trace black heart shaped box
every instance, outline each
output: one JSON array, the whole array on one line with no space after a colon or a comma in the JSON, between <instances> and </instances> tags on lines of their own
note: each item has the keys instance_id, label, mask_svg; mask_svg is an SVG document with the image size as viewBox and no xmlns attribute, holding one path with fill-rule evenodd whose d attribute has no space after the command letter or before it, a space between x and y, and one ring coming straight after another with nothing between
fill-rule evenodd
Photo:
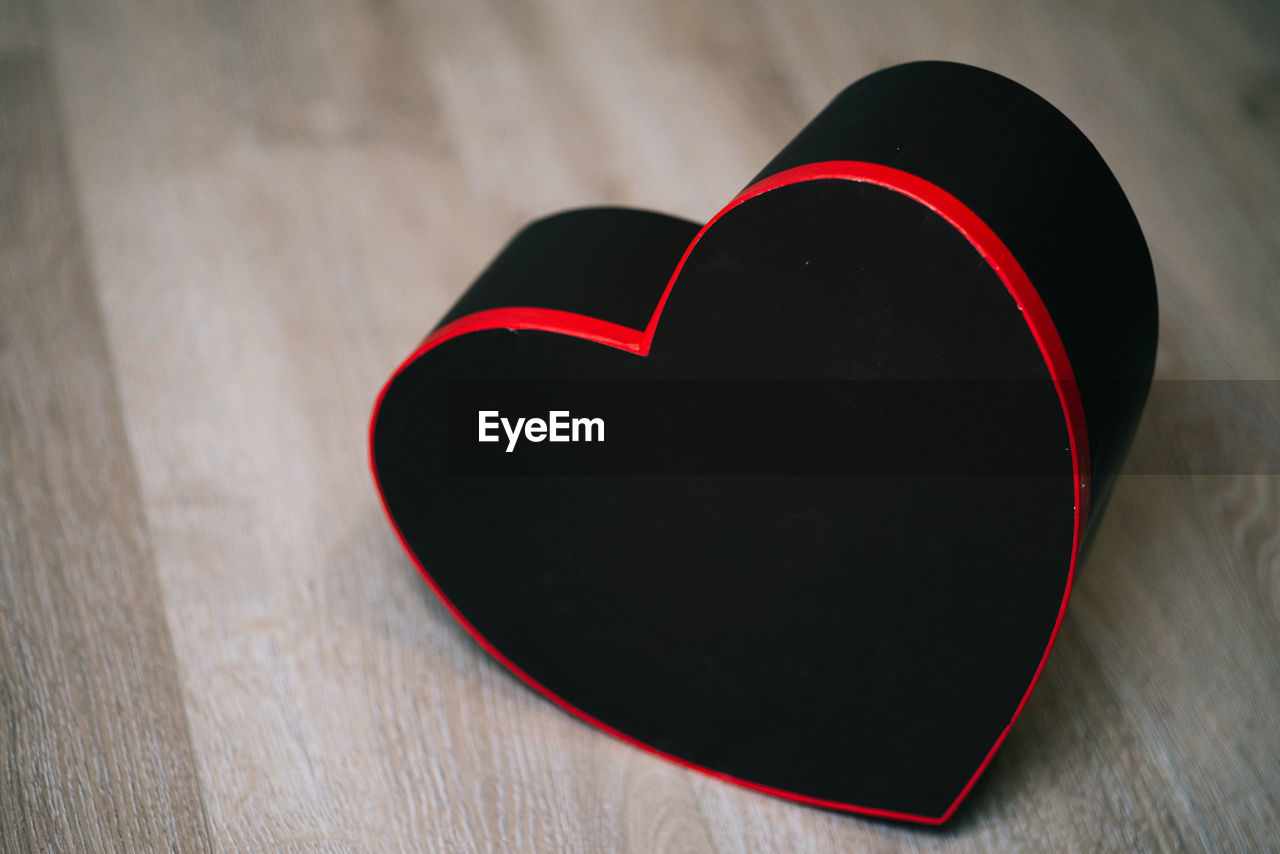
<instances>
[{"instance_id":1,"label":"black heart shaped box","mask_svg":"<svg viewBox=\"0 0 1280 854\"><path fill-rule=\"evenodd\" d=\"M371 462L388 517L426 580L470 634L513 673L563 709L632 744L745 787L824 807L931 824L948 820L985 769L1027 701L1063 620L1075 570L1137 423L1152 373L1158 322L1154 278L1143 235L1120 187L1088 139L1045 100L999 75L957 64L924 61L882 70L847 88L705 226L647 211L607 208L567 212L532 223L510 242L383 388L370 425Z\"/></svg>"}]
</instances>

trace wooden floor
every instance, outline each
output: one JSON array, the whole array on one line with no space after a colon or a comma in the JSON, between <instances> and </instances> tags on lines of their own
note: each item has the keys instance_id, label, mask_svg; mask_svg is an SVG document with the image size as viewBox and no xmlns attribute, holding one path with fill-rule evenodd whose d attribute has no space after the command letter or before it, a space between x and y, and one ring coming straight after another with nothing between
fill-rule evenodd
<instances>
[{"instance_id":1,"label":"wooden floor","mask_svg":"<svg viewBox=\"0 0 1280 854\"><path fill-rule=\"evenodd\" d=\"M1280 7L1268 0L1022 3L654 2L279 2L0 0L0 847L7 851L177 850L634 852L915 850L1280 850L1280 466L1280 420L1192 406L1178 394L1154 397L1130 472L1121 478L1040 686L982 783L951 824L931 831L816 810L740 789L654 758L581 724L519 684L471 641L421 583L382 515L366 466L365 424L380 384L509 235L527 219L564 207L612 202L707 218L847 82L890 63L931 56L976 63L1013 76L1053 100L1093 138L1128 192L1150 241L1163 312L1158 372L1163 379L1280 380ZM1173 476L1160 460L1244 435L1263 456Z\"/></svg>"}]
</instances>

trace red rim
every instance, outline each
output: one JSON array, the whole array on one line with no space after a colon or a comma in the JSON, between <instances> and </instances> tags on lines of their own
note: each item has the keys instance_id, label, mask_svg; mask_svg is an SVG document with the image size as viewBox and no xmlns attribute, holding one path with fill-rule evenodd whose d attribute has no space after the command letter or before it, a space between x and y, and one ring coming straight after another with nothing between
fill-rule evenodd
<instances>
[{"instance_id":1,"label":"red rim","mask_svg":"<svg viewBox=\"0 0 1280 854\"><path fill-rule=\"evenodd\" d=\"M1044 669L1062 623L1071 592L1088 505L1090 480L1088 443L1083 407L1067 354L1046 307L1022 267L995 233L968 207L941 188L910 173L882 165L857 161L828 161L785 170L748 187L708 221L696 235L676 267L644 330L637 330L579 314L533 307L494 308L463 316L433 331L390 377L378 395L369 426L369 461L383 510L404 549L425 581L474 640L522 681L566 712L625 742L677 764L753 790L797 802L864 815L935 825L945 823L969 794L1021 714ZM410 364L437 345L457 336L489 329L537 330L577 337L644 356L648 354L662 311L687 259L708 229L733 208L768 191L800 182L830 179L858 181L885 187L917 201L947 221L969 241L998 276L1017 305L1043 357L1056 388L1068 430L1072 459L1075 501L1073 543L1066 585L1052 632L1036 670L1010 720L958 796L941 816L924 816L821 799L752 782L690 762L635 739L575 707L531 677L486 639L444 594L408 544L386 505L373 456L373 431L387 389Z\"/></svg>"}]
</instances>

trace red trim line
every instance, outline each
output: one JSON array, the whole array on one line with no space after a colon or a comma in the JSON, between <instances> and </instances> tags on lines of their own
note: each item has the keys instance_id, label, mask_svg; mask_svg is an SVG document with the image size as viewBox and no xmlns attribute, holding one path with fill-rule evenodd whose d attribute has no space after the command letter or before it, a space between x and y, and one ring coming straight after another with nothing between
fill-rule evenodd
<instances>
[{"instance_id":1,"label":"red trim line","mask_svg":"<svg viewBox=\"0 0 1280 854\"><path fill-rule=\"evenodd\" d=\"M675 763L747 788L797 802L870 816L937 825L947 822L976 784L1022 712L1045 667L1065 615L1072 587L1088 508L1090 480L1088 442L1083 407L1067 354L1049 313L1026 274L1008 248L974 212L943 189L909 173L878 164L855 161L830 161L789 169L766 178L744 190L710 220L694 238L675 269L644 330L636 330L580 314L533 307L494 308L463 316L433 331L397 369L379 393L369 425L369 460L384 512L419 573L460 624L480 646L534 690L570 714L627 743ZM964 788L941 816L924 816L824 800L759 784L695 764L637 740L568 703L534 679L489 642L449 600L409 546L386 505L373 456L373 430L388 387L414 361L442 342L472 332L494 329L547 331L584 339L647 356L666 301L692 251L710 227L736 206L774 189L801 182L828 179L859 181L885 187L915 200L946 220L972 244L1002 281L1021 312L1055 383L1068 430L1074 478L1075 508L1073 543L1066 586L1055 624L1036 671L1012 717Z\"/></svg>"},{"instance_id":2,"label":"red trim line","mask_svg":"<svg viewBox=\"0 0 1280 854\"><path fill-rule=\"evenodd\" d=\"M586 339L610 346L644 355L648 352L648 338L640 331L588 316L556 310L530 307L506 307L479 311L459 318L435 330L400 370L423 353L445 340L472 332L493 329L548 331Z\"/></svg>"}]
</instances>

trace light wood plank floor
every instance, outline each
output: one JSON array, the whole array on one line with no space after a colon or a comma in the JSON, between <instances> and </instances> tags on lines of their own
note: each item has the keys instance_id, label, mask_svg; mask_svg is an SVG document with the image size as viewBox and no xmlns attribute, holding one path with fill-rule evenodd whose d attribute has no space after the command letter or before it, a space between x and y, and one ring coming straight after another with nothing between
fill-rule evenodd
<instances>
[{"instance_id":1,"label":"light wood plank floor","mask_svg":"<svg viewBox=\"0 0 1280 854\"><path fill-rule=\"evenodd\" d=\"M471 642L420 582L381 514L366 467L365 424L379 384L522 222L562 207L613 202L706 218L845 84L879 67L914 58L953 58L1002 71L1048 96L1093 138L1129 193L1151 245L1161 291L1160 378L1280 381L1280 7L1268 0L1006 3L680 2L337 2L0 0L0 846L5 850L443 851L1280 850L1280 422L1239 408L1200 409L1178 394L1154 397L1130 472L1121 478L1039 689L982 783L951 825L931 831L824 812L739 789L651 757L584 726L525 689ZM1210 454L1233 440L1253 443L1214 474L1162 474L1160 459L1185 453L1189 436Z\"/></svg>"}]
</instances>

